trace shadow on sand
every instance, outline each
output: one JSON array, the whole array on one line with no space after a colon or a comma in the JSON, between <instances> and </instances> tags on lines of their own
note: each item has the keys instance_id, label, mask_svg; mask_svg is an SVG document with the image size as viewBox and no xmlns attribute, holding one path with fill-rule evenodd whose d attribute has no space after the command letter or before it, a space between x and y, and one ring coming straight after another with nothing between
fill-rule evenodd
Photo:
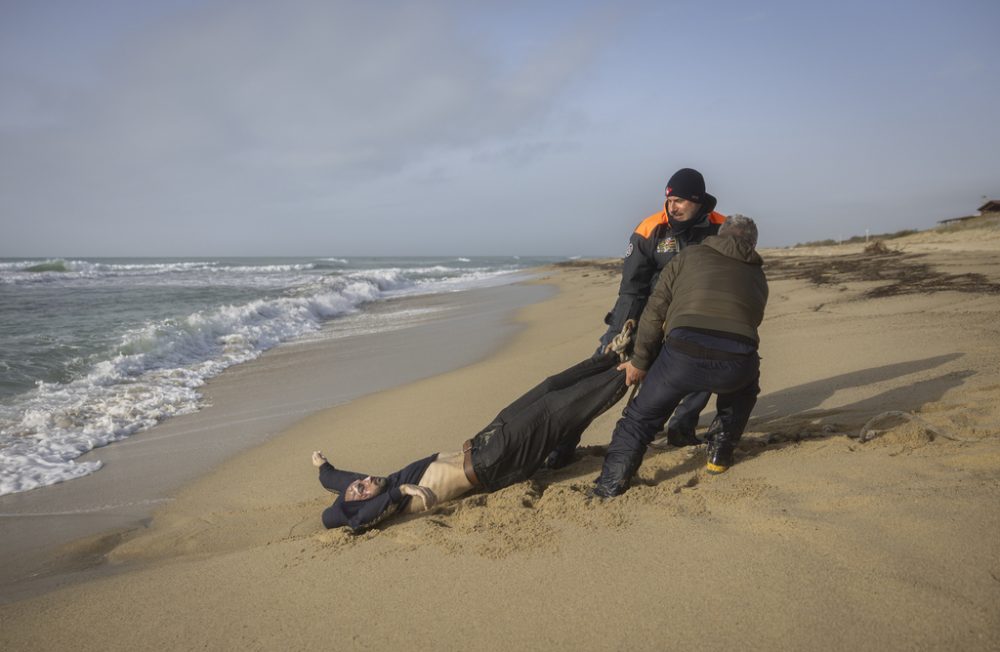
<instances>
[{"instance_id":1,"label":"shadow on sand","mask_svg":"<svg viewBox=\"0 0 1000 652\"><path fill-rule=\"evenodd\" d=\"M931 378L879 393L853 403L829 409L818 409L821 405L839 391L870 386L939 367L962 357L962 353L953 353L845 373L764 395L759 398L746 432L764 433L764 436L745 437L739 448L738 460L751 458L769 448L775 449L806 439L816 439L841 435L857 436L863 424L876 415L891 410L911 412L939 399L949 390L960 385L975 372L967 371L950 371ZM561 472L539 474L536 478L543 488L556 481L572 478L591 480L600 473L606 445L579 447L576 461ZM704 464L703 456L695 455L674 466L656 471L651 485L698 471ZM651 447L647 452L647 458L661 451L676 451L674 447Z\"/></svg>"}]
</instances>

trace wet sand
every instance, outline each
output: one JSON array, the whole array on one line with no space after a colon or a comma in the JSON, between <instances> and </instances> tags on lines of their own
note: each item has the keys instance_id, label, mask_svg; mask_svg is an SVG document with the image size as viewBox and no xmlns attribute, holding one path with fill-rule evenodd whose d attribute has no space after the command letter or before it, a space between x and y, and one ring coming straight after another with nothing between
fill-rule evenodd
<instances>
[{"instance_id":1,"label":"wet sand","mask_svg":"<svg viewBox=\"0 0 1000 652\"><path fill-rule=\"evenodd\" d=\"M766 251L772 296L762 330L762 394L732 469L718 477L705 474L702 447L649 450L632 490L611 502L591 502L585 496L621 407L608 411L586 432L577 462L491 495L475 494L359 536L322 528L318 516L331 498L318 484L308 453L322 448L338 466L384 474L433 451L455 450L507 403L540 379L590 355L617 287L615 264L553 267L544 279L560 293L517 313L523 328L499 352L482 361L317 412L187 485L141 530L115 540L66 549L122 571L0 607L4 649L190 649L301 649L327 645L337 649L666 649L707 646L740 649L1000 649L1000 292L1000 233L994 228L970 232L920 234L889 242L889 253L864 254L863 245Z\"/></svg>"}]
</instances>

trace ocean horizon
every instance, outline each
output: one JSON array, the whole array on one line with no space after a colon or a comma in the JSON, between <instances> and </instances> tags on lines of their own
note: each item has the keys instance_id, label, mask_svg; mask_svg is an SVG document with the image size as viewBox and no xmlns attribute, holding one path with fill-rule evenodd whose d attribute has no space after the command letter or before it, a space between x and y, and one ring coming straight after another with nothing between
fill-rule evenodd
<instances>
[{"instance_id":1,"label":"ocean horizon","mask_svg":"<svg viewBox=\"0 0 1000 652\"><path fill-rule=\"evenodd\" d=\"M200 386L227 368L252 360L265 351L284 342L344 335L324 326L350 318L352 332L373 333L402 326L410 316L367 318L372 305L399 297L438 294L514 283L526 277L523 270L568 259L564 257L330 257L122 258L0 258L0 454L0 495L25 491L97 472L102 463L74 461L86 452L126 438L171 417L203 408Z\"/></svg>"}]
</instances>

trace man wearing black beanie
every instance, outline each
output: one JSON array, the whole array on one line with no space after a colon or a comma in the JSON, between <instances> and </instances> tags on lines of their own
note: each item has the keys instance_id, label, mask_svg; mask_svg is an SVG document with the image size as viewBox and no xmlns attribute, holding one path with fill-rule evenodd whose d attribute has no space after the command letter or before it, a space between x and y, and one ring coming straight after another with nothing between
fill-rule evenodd
<instances>
[{"instance_id":1,"label":"man wearing black beanie","mask_svg":"<svg viewBox=\"0 0 1000 652\"><path fill-rule=\"evenodd\" d=\"M600 352L619 333L627 320L638 320L661 270L675 255L688 246L701 243L708 235L716 235L726 216L714 211L717 199L707 192L702 173L690 168L681 168L670 177L665 189L665 200L663 209L642 221L631 235L624 257L623 272L617 302L604 319L609 328L601 340Z\"/></svg>"},{"instance_id":2,"label":"man wearing black beanie","mask_svg":"<svg viewBox=\"0 0 1000 652\"><path fill-rule=\"evenodd\" d=\"M600 356L629 319L637 323L662 269L684 248L701 243L706 237L717 234L726 217L715 211L717 199L707 192L703 174L691 168L681 168L670 177L665 189L665 200L663 209L642 221L631 235L624 257L622 278L616 303L604 319L609 328L600 339L600 345L594 355ZM677 446L700 444L695 434L700 414L710 399L711 393L699 392L687 396L677 407L666 426L668 443ZM567 442L552 452L545 464L550 468L559 468L571 462L576 443Z\"/></svg>"}]
</instances>

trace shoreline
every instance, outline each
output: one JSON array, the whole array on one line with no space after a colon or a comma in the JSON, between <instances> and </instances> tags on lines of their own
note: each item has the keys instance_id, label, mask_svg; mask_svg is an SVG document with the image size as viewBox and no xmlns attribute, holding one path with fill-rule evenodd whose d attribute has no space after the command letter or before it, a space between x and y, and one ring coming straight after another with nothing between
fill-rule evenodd
<instances>
[{"instance_id":1,"label":"shoreline","mask_svg":"<svg viewBox=\"0 0 1000 652\"><path fill-rule=\"evenodd\" d=\"M523 282L459 292L392 299L377 304L361 315L331 321L321 333L270 349L254 360L229 368L202 387L204 406L196 412L173 417L127 439L87 452L79 461L101 459L105 466L87 476L30 491L0 496L0 550L6 561L0 573L0 603L21 599L107 572L101 561L102 552L150 525L154 511L170 504L179 490L214 470L219 464L276 436L310 414L374 393L470 364L493 353L519 329L511 316L518 307L544 299L552 290ZM406 320L403 324L376 333L356 332L358 319Z\"/></svg>"},{"instance_id":2,"label":"shoreline","mask_svg":"<svg viewBox=\"0 0 1000 652\"><path fill-rule=\"evenodd\" d=\"M556 295L517 310L519 333L492 354L472 364L314 413L185 486L144 531L108 545L101 555L117 574L1 606L0 646L28 650L72 645L77 649L192 648L304 648L333 643L346 649L455 647L646 650L714 645L751 649L992 649L1000 644L1000 540L1000 353L995 346L1000 293L945 283L928 290L917 281L891 297L867 297L881 281L839 274L828 282L798 275L821 253L777 253L762 337L762 393L732 469L717 477L704 473L704 447L650 450L629 493L606 503L585 500L622 404L606 412L585 432L576 462L493 494L474 494L358 536L322 528L318 517L331 498L319 485L308 454L321 448L338 467L384 474L435 451L453 451L513 399L544 378L591 354L618 279L611 271L585 265L550 268L536 282L557 286ZM936 250L933 239L910 240L945 282L971 272L1000 284L1000 236L957 256L954 243ZM891 411L908 412L916 419L878 422L879 437L862 444L858 430L873 417ZM883 257L843 258L854 250L828 254L854 268L880 269Z\"/></svg>"}]
</instances>

